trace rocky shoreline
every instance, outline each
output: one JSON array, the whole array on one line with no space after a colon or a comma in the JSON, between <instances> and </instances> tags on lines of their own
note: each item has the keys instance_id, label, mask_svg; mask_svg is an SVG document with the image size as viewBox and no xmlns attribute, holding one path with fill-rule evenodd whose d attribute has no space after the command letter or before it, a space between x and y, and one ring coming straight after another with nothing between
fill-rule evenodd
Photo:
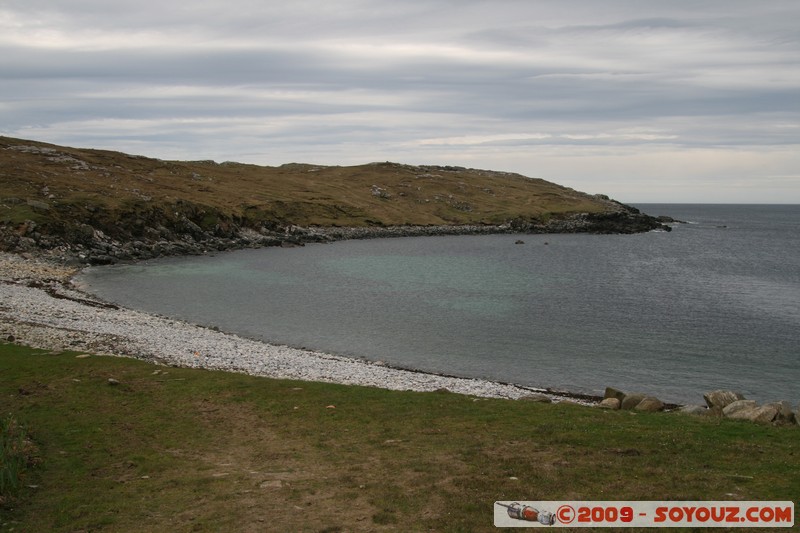
<instances>
[{"instance_id":1,"label":"rocky shoreline","mask_svg":"<svg viewBox=\"0 0 800 533\"><path fill-rule=\"evenodd\" d=\"M303 227L295 225L280 227L265 226L251 227L232 223L210 230L205 230L185 215L173 220L164 219L149 221L151 231L139 236L120 234L121 228L113 228L118 237L111 237L111 229L92 226L84 223L60 234L40 228L33 220L14 227L0 225L0 250L14 253L45 256L58 263L74 265L104 265L169 256L194 255L230 250L274 246L301 246L307 243L331 242L341 240L422 236L510 234L578 233L610 234L615 233L637 233L655 230L670 231L670 226L631 207L618 204L616 210L603 213L582 213L540 221L515 219L501 225L413 225L391 226L378 225L354 227L318 226Z\"/></svg>"}]
</instances>

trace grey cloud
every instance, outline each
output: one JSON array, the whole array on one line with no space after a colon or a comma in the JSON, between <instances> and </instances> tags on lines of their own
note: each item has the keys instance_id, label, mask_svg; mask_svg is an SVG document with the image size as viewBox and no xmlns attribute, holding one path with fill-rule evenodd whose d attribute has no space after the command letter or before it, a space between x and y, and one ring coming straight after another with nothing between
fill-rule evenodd
<instances>
[{"instance_id":1,"label":"grey cloud","mask_svg":"<svg viewBox=\"0 0 800 533\"><path fill-rule=\"evenodd\" d=\"M741 1L667 2L621 0L497 1L300 1L283 3L243 0L168 3L88 0L6 0L0 10L0 62L0 133L37 135L41 140L135 149L156 156L215 157L277 163L303 156L317 162L342 163L378 159L399 159L484 166L509 165L503 168L543 177L582 176L597 166L578 164L578 160L649 161L635 171L620 162L615 167L637 179L655 171L650 161L674 148L689 162L696 156L697 168L714 164L721 175L732 170L733 155L769 151L776 160L772 174L796 175L796 159L783 153L800 144L800 115L796 103L800 88L800 39L795 21L800 10L796 2L753 3ZM540 166L555 175L541 175Z\"/></svg>"}]
</instances>

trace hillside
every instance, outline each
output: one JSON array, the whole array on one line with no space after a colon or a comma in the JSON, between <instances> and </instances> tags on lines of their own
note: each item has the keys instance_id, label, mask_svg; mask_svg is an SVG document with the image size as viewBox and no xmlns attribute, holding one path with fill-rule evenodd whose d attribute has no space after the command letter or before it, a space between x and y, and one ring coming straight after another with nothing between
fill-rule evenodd
<instances>
[{"instance_id":1,"label":"hillside","mask_svg":"<svg viewBox=\"0 0 800 533\"><path fill-rule=\"evenodd\" d=\"M206 250L275 244L349 236L333 228L373 228L377 232L362 231L358 236L380 235L386 227L454 228L469 225L472 231L578 231L621 232L644 231L660 226L656 221L604 197L592 196L539 179L509 173L441 166L413 166L386 162L347 167L294 164L271 167L228 162L198 161L168 161L102 150L72 148L0 136L0 249L15 251L38 250L66 250L79 258L96 263L178 253L196 253Z\"/></svg>"}]
</instances>

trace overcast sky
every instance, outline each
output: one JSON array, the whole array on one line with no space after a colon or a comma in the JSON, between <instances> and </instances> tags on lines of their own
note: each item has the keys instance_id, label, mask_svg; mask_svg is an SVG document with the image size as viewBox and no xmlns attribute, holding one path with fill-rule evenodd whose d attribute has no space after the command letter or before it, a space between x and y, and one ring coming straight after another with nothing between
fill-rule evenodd
<instances>
[{"instance_id":1,"label":"overcast sky","mask_svg":"<svg viewBox=\"0 0 800 533\"><path fill-rule=\"evenodd\" d=\"M388 160L412 164L444 164L518 172L627 202L693 202L800 203L800 3L796 0L654 0L175 0L0 0L0 134L73 146L111 149L167 159L215 159L275 165L291 162L346 165Z\"/></svg>"}]
</instances>

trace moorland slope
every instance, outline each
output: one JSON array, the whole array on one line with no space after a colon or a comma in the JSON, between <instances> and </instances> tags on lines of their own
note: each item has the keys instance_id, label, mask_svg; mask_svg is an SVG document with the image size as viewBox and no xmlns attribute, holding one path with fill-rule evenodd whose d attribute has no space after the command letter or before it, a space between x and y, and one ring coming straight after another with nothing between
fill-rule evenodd
<instances>
[{"instance_id":1,"label":"moorland slope","mask_svg":"<svg viewBox=\"0 0 800 533\"><path fill-rule=\"evenodd\" d=\"M579 232L622 233L647 231L661 226L656 220L604 196L593 196L543 180L510 173L446 166L414 166L387 162L352 166L323 166L295 163L274 167L228 162L200 161L168 161L110 151L67 147L0 136L0 249L11 252L54 251L64 257L95 263L254 246L261 246L341 238L446 233L531 232Z\"/></svg>"}]
</instances>

